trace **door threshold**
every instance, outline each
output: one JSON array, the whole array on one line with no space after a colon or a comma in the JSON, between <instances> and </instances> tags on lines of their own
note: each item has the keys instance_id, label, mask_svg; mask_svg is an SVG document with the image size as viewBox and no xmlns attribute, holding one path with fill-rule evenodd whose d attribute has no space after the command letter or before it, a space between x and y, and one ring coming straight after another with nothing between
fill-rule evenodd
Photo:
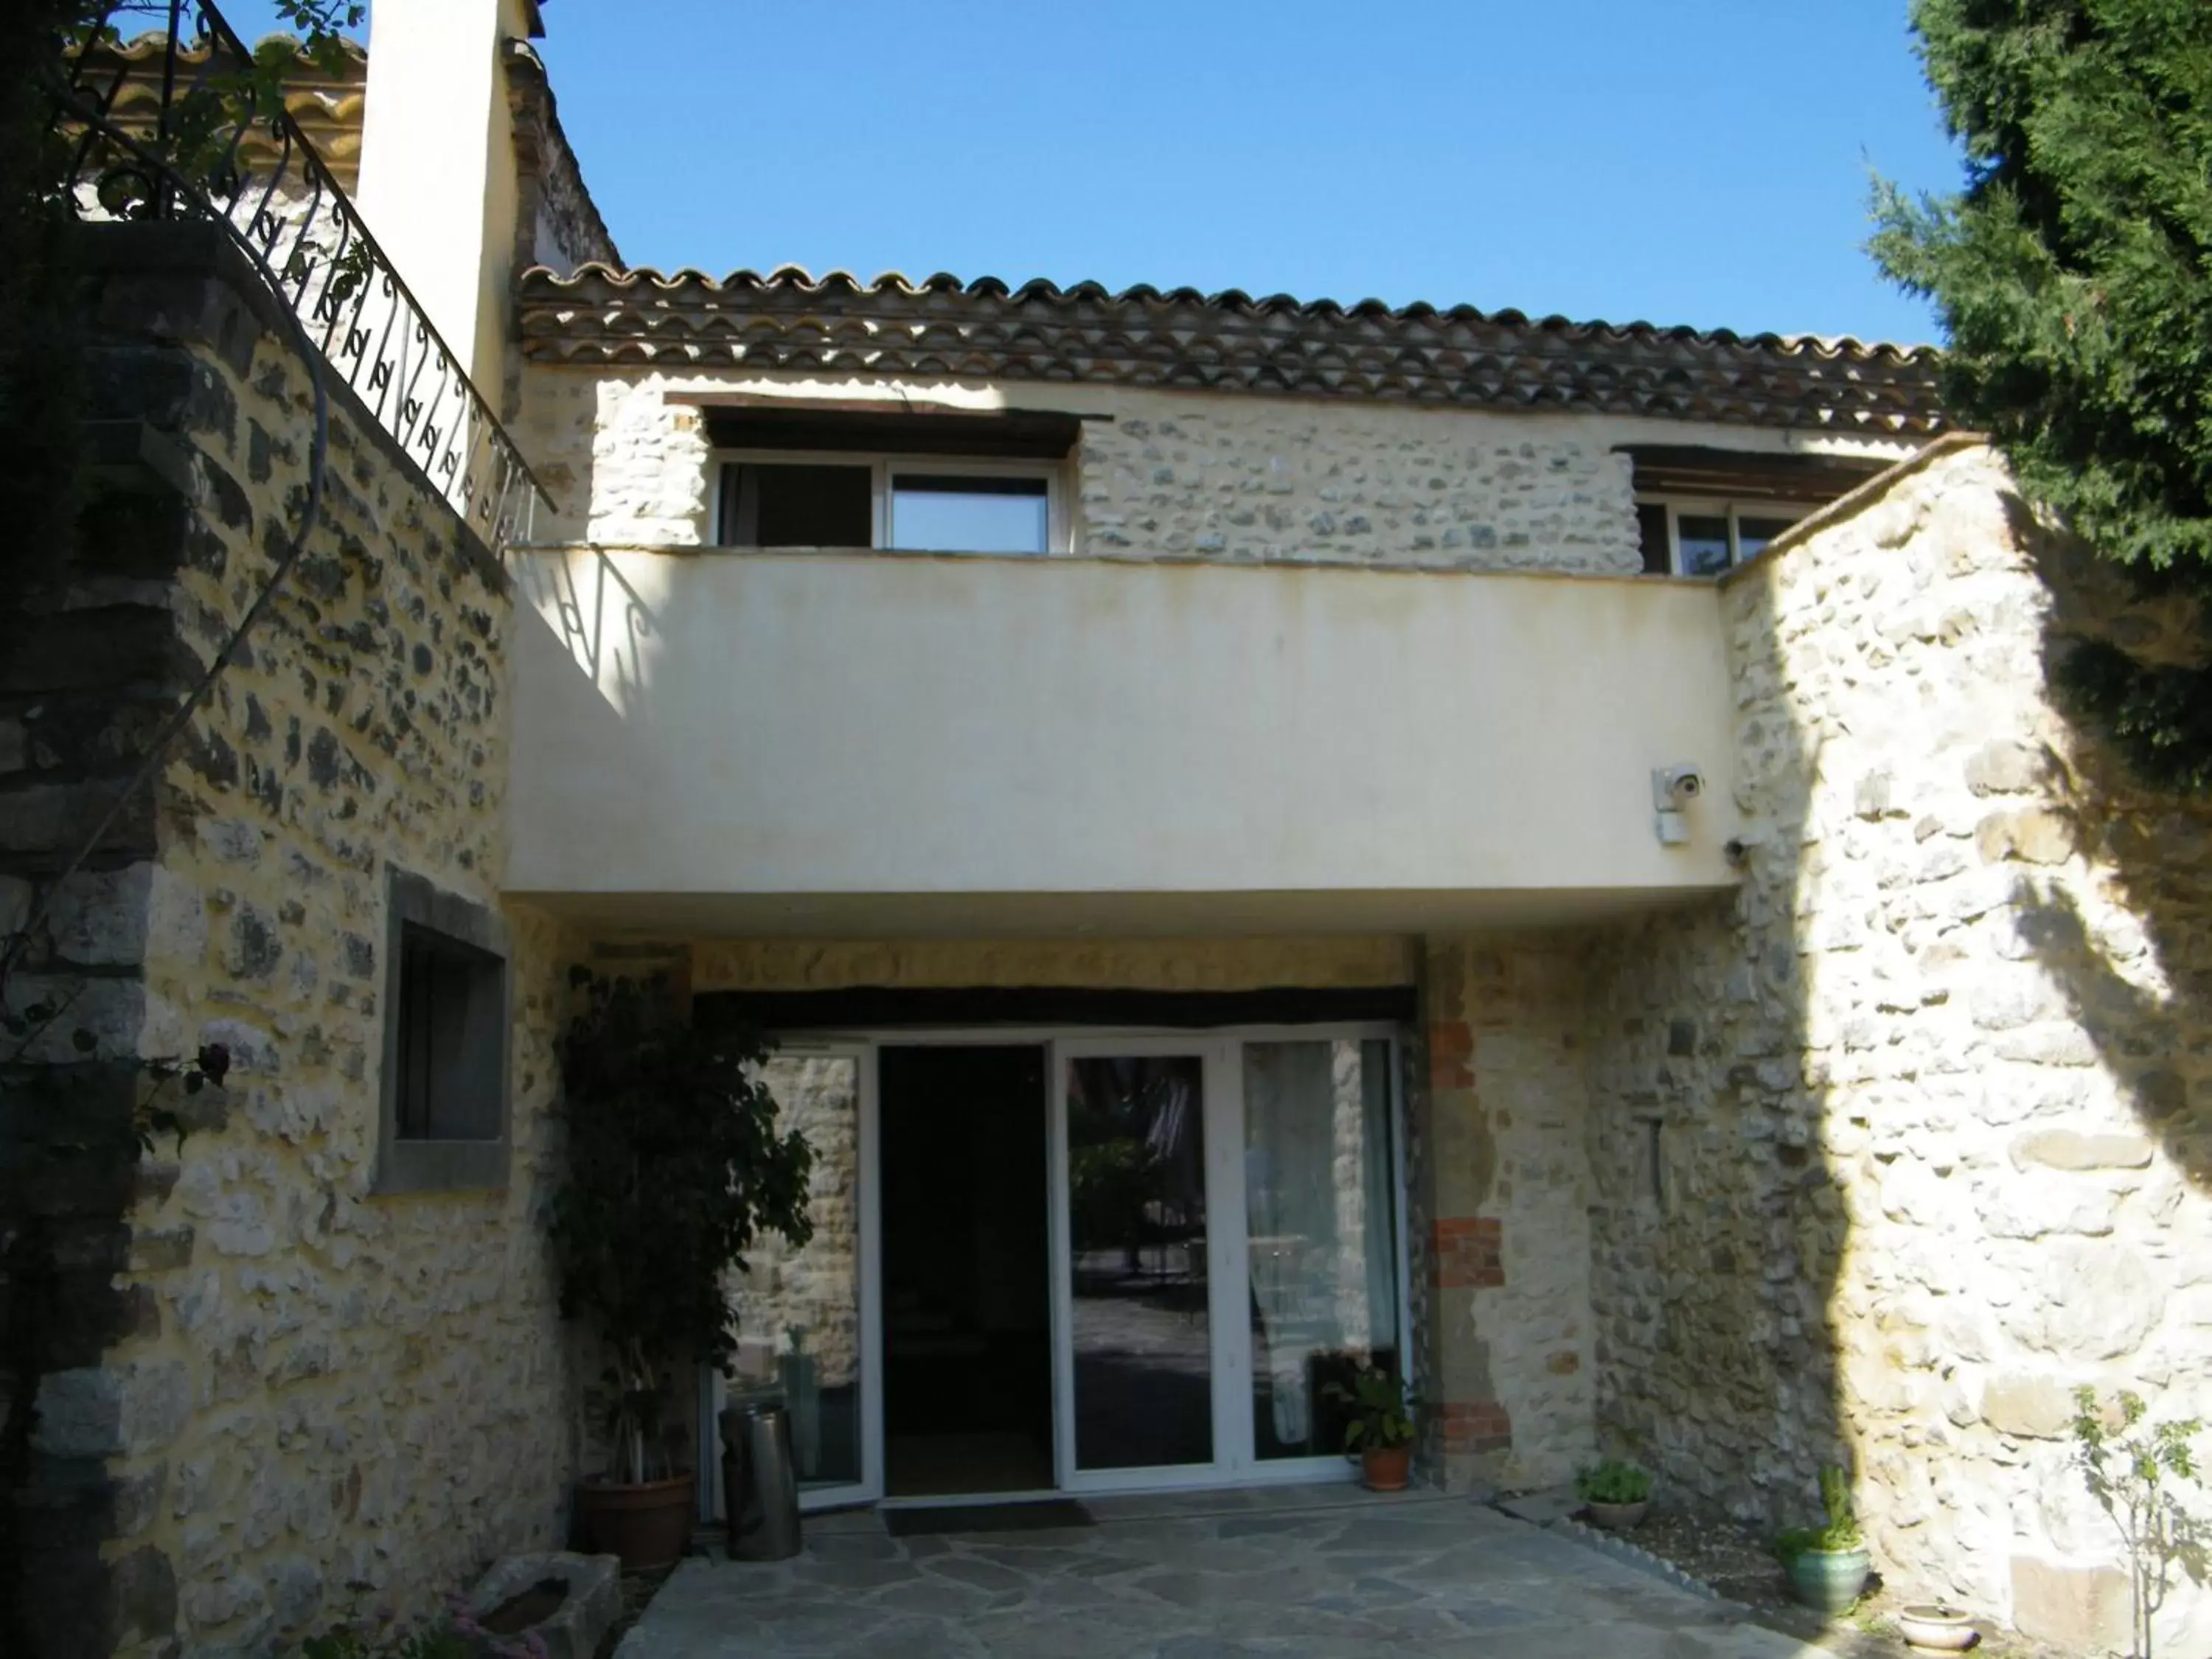
<instances>
[{"instance_id":1,"label":"door threshold","mask_svg":"<svg viewBox=\"0 0 2212 1659\"><path fill-rule=\"evenodd\" d=\"M883 1510L912 1510L1013 1504L1053 1501L1079 1496L1055 1488L997 1491L887 1497L877 1501L875 1507Z\"/></svg>"}]
</instances>

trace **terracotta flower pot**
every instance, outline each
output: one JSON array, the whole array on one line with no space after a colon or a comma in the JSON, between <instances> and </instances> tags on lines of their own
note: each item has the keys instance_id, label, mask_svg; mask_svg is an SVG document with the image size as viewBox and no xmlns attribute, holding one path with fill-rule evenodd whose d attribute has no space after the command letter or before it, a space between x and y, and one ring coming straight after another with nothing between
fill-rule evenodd
<instances>
[{"instance_id":1,"label":"terracotta flower pot","mask_svg":"<svg viewBox=\"0 0 2212 1659\"><path fill-rule=\"evenodd\" d=\"M1849 1551L1803 1551L1788 1564L1787 1575L1793 1595L1803 1605L1826 1613L1839 1613L1850 1610L1863 1592L1871 1569L1870 1555L1865 1548Z\"/></svg>"},{"instance_id":2,"label":"terracotta flower pot","mask_svg":"<svg viewBox=\"0 0 2212 1659\"><path fill-rule=\"evenodd\" d=\"M694 1522L694 1480L690 1473L669 1479L635 1484L598 1480L580 1481L577 1492L580 1514L586 1540L593 1552L617 1555L626 1573L672 1565L688 1552Z\"/></svg>"},{"instance_id":3,"label":"terracotta flower pot","mask_svg":"<svg viewBox=\"0 0 2212 1659\"><path fill-rule=\"evenodd\" d=\"M1623 1532L1634 1528L1644 1516L1649 1508L1649 1499L1628 1503L1607 1503L1592 1500L1587 1505L1590 1522L1599 1528L1610 1532Z\"/></svg>"},{"instance_id":4,"label":"terracotta flower pot","mask_svg":"<svg viewBox=\"0 0 2212 1659\"><path fill-rule=\"evenodd\" d=\"M1395 1492L1405 1490L1409 1483L1411 1446L1399 1446L1389 1448L1367 1448L1361 1455L1363 1484L1370 1490L1378 1492Z\"/></svg>"}]
</instances>

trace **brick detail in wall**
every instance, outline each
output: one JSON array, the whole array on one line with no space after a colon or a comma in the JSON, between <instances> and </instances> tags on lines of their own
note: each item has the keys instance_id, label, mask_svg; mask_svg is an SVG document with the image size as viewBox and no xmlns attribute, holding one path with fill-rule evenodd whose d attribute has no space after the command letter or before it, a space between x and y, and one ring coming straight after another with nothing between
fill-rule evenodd
<instances>
[{"instance_id":1,"label":"brick detail in wall","mask_svg":"<svg viewBox=\"0 0 2212 1659\"><path fill-rule=\"evenodd\" d=\"M1477 1455L1511 1449L1511 1427L1509 1412L1501 1402L1493 1400L1459 1402L1442 1401L1436 1409L1443 1452L1446 1456Z\"/></svg>"},{"instance_id":2,"label":"brick detail in wall","mask_svg":"<svg viewBox=\"0 0 2212 1659\"><path fill-rule=\"evenodd\" d=\"M1502 1221L1488 1218L1442 1218L1433 1224L1431 1257L1432 1283L1440 1289L1498 1288L1505 1284L1502 1257Z\"/></svg>"},{"instance_id":3,"label":"brick detail in wall","mask_svg":"<svg viewBox=\"0 0 2212 1659\"><path fill-rule=\"evenodd\" d=\"M1431 1087L1437 1089L1462 1089L1474 1087L1474 1042L1471 1027L1464 1021L1431 1022L1427 1030Z\"/></svg>"}]
</instances>

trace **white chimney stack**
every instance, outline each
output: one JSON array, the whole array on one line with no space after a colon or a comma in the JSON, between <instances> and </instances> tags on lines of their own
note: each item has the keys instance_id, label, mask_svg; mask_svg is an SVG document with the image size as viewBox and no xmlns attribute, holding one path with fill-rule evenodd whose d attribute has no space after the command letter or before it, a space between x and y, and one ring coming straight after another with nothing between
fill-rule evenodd
<instances>
[{"instance_id":1,"label":"white chimney stack","mask_svg":"<svg viewBox=\"0 0 2212 1659\"><path fill-rule=\"evenodd\" d=\"M517 167L503 63L506 40L538 33L532 0L374 0L370 14L366 102L357 200L368 228L496 414L505 374L518 194Z\"/></svg>"}]
</instances>

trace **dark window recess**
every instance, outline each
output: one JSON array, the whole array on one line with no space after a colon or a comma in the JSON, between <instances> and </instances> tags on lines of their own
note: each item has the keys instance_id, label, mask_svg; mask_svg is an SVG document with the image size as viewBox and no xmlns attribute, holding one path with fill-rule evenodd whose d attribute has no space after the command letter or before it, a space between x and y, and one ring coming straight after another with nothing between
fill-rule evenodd
<instances>
[{"instance_id":1,"label":"dark window recess","mask_svg":"<svg viewBox=\"0 0 2212 1659\"><path fill-rule=\"evenodd\" d=\"M1636 507L1644 574L1667 574L1672 570L1667 508L1663 503L1638 503Z\"/></svg>"},{"instance_id":2,"label":"dark window recess","mask_svg":"<svg viewBox=\"0 0 2212 1659\"><path fill-rule=\"evenodd\" d=\"M873 544L872 473L868 466L747 463L723 469L720 544L728 546L869 549Z\"/></svg>"},{"instance_id":3,"label":"dark window recess","mask_svg":"<svg viewBox=\"0 0 2212 1659\"><path fill-rule=\"evenodd\" d=\"M975 475L921 475L902 472L896 476L894 487L896 491L913 494L1015 497L1043 499L1049 494L1047 481L1041 477Z\"/></svg>"},{"instance_id":4,"label":"dark window recess","mask_svg":"<svg viewBox=\"0 0 2212 1659\"><path fill-rule=\"evenodd\" d=\"M1010 459L1060 459L1073 453L1084 422L1075 416L1049 411L1012 410L987 413L913 409L877 402L808 402L783 398L739 406L720 405L710 395L671 393L669 402L702 404L708 441L716 448L900 454Z\"/></svg>"},{"instance_id":5,"label":"dark window recess","mask_svg":"<svg viewBox=\"0 0 2212 1659\"><path fill-rule=\"evenodd\" d=\"M501 1134L501 1052L505 1039L502 960L489 952L410 925L403 929L398 1005L396 1138L400 1140L495 1140Z\"/></svg>"}]
</instances>

